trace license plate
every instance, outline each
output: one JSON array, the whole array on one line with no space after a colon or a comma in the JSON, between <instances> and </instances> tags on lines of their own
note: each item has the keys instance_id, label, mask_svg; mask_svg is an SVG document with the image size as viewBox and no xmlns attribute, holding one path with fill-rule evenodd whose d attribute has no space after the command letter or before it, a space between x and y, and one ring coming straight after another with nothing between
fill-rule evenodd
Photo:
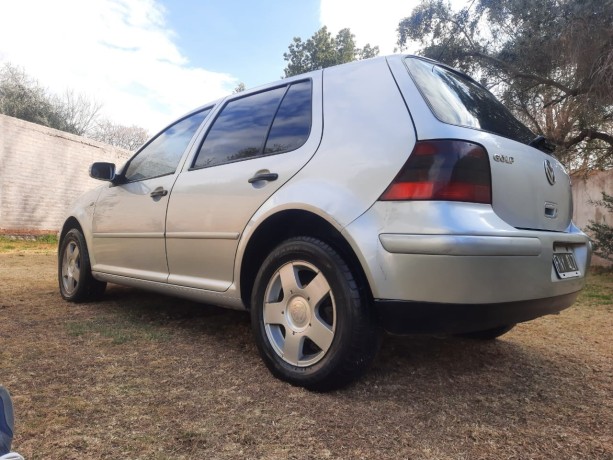
<instances>
[{"instance_id":1,"label":"license plate","mask_svg":"<svg viewBox=\"0 0 613 460\"><path fill-rule=\"evenodd\" d=\"M553 253L553 264L557 273L558 277L564 279L578 277L580 276L580 272L575 260L573 253Z\"/></svg>"}]
</instances>

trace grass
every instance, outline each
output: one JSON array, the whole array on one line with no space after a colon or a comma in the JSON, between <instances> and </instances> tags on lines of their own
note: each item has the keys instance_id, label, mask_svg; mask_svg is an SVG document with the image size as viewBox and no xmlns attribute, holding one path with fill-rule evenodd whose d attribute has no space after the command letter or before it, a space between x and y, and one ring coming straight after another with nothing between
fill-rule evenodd
<instances>
[{"instance_id":1,"label":"grass","mask_svg":"<svg viewBox=\"0 0 613 460\"><path fill-rule=\"evenodd\" d=\"M84 339L91 339L96 336L111 339L111 344L118 345L138 340L155 341L168 341L171 334L155 325L144 323L135 318L131 320L114 317L108 318L100 318L82 321L71 321L66 323L66 329L69 335L75 337L80 337Z\"/></svg>"},{"instance_id":2,"label":"grass","mask_svg":"<svg viewBox=\"0 0 613 460\"><path fill-rule=\"evenodd\" d=\"M44 251L20 241L17 249L0 255L0 380L13 393L16 416L15 449L29 460L74 458L193 459L278 459L495 459L613 459L613 301L613 271L594 271L575 305L560 314L521 324L500 339L487 343L444 337L385 337L381 352L368 374L347 389L327 394L312 393L275 380L261 362L251 336L248 315L112 285L101 301L77 305L64 302L57 292L55 248Z\"/></svg>"},{"instance_id":3,"label":"grass","mask_svg":"<svg viewBox=\"0 0 613 460\"><path fill-rule=\"evenodd\" d=\"M0 235L0 254L5 253L43 253L56 252L58 243L57 236L55 235L48 234L35 237L35 239L29 240L21 240L13 239L7 236Z\"/></svg>"}]
</instances>

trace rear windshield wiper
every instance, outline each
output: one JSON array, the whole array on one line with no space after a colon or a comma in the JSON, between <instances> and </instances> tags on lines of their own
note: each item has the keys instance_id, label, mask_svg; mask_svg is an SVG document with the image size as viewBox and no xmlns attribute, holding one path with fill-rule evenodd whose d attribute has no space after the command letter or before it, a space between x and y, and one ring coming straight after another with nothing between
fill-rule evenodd
<instances>
[{"instance_id":1,"label":"rear windshield wiper","mask_svg":"<svg viewBox=\"0 0 613 460\"><path fill-rule=\"evenodd\" d=\"M551 154L555 151L556 147L555 145L542 135L539 135L531 141L528 145L536 148L549 154Z\"/></svg>"}]
</instances>

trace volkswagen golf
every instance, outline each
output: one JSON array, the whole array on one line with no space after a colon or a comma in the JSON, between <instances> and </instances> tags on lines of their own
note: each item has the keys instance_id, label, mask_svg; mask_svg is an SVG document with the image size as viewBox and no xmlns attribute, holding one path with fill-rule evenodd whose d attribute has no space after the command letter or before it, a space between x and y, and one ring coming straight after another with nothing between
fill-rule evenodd
<instances>
[{"instance_id":1,"label":"volkswagen golf","mask_svg":"<svg viewBox=\"0 0 613 460\"><path fill-rule=\"evenodd\" d=\"M505 333L516 324L569 308L584 285L591 254L590 240L573 224L570 177L553 155L550 144L518 121L492 94L469 76L429 59L396 54L314 71L220 99L190 112L152 138L121 169L110 163L93 163L89 175L105 182L76 201L60 231L58 270L60 294L68 301L81 302L100 297L109 282L250 312L254 339L264 362L275 377L319 392L338 388L360 377L376 354L383 329L392 333L442 333L490 340Z\"/></svg>"}]
</instances>

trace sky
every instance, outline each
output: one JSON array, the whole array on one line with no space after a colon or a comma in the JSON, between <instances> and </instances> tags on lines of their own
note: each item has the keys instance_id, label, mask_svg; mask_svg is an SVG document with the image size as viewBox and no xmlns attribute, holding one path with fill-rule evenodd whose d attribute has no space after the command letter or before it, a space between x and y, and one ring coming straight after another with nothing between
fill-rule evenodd
<instances>
[{"instance_id":1,"label":"sky","mask_svg":"<svg viewBox=\"0 0 613 460\"><path fill-rule=\"evenodd\" d=\"M355 35L359 47L368 43L379 46L381 55L392 54L396 46L396 29L399 21L410 14L418 0L167 0L3 0L0 18L0 66L7 62L20 67L53 93L61 94L70 89L102 104L101 115L116 123L141 126L153 134L180 116L196 107L229 94L241 82L251 88L280 79L286 63L282 56L296 35L306 40L325 24L333 34L348 26Z\"/></svg>"}]
</instances>

